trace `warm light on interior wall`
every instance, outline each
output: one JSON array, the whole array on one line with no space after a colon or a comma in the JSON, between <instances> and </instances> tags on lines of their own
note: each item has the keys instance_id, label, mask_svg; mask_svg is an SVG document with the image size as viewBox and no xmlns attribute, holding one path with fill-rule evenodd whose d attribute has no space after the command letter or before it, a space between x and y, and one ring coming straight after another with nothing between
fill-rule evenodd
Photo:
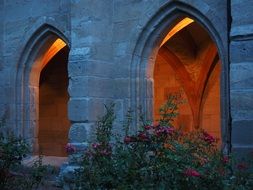
<instances>
[{"instance_id":1,"label":"warm light on interior wall","mask_svg":"<svg viewBox=\"0 0 253 190\"><path fill-rule=\"evenodd\" d=\"M60 50L66 46L66 43L62 40L59 38L58 37L55 41L47 51L43 57L42 62L42 70L46 65Z\"/></svg>"},{"instance_id":2,"label":"warm light on interior wall","mask_svg":"<svg viewBox=\"0 0 253 190\"><path fill-rule=\"evenodd\" d=\"M163 45L172 37L178 32L193 22L194 22L194 20L187 17L185 18L179 22L176 26L174 26L166 36L162 42L160 46L161 47Z\"/></svg>"}]
</instances>

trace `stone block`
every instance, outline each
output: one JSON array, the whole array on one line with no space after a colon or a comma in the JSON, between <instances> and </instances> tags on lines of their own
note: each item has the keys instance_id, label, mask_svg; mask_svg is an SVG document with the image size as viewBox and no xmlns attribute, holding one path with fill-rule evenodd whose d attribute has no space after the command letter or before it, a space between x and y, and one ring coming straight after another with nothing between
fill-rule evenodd
<instances>
[{"instance_id":1,"label":"stone block","mask_svg":"<svg viewBox=\"0 0 253 190\"><path fill-rule=\"evenodd\" d=\"M252 54L253 50L253 40L249 40L247 41L232 41L230 45L230 59L232 63L245 62L253 62L253 58Z\"/></svg>"},{"instance_id":2,"label":"stone block","mask_svg":"<svg viewBox=\"0 0 253 190\"><path fill-rule=\"evenodd\" d=\"M22 0L13 0L15 1L11 1L5 2L5 8L9 11L6 11L6 17L7 21L16 20L18 19L16 18L22 19L26 18L39 16L44 15L50 15L50 14L59 12L59 10L60 0L52 1L48 0L41 2L37 2Z\"/></svg>"},{"instance_id":3,"label":"stone block","mask_svg":"<svg viewBox=\"0 0 253 190\"><path fill-rule=\"evenodd\" d=\"M84 98L70 98L69 102L68 103L68 117L70 121L77 122L84 122L88 120L88 99Z\"/></svg>"},{"instance_id":4,"label":"stone block","mask_svg":"<svg viewBox=\"0 0 253 190\"><path fill-rule=\"evenodd\" d=\"M74 0L72 1L71 2L71 7L72 11L71 14L72 18L82 19L85 21L90 21L105 20L110 19L113 12L112 9L112 5L113 1L109 1L93 0L86 0L84 1Z\"/></svg>"},{"instance_id":5,"label":"stone block","mask_svg":"<svg viewBox=\"0 0 253 190\"><path fill-rule=\"evenodd\" d=\"M253 4L251 0L242 0L244 1L238 0L232 0L231 2L231 6L232 22L233 27L235 25L242 25L253 24L253 19L252 21L253 14L252 9L253 11Z\"/></svg>"},{"instance_id":6,"label":"stone block","mask_svg":"<svg viewBox=\"0 0 253 190\"><path fill-rule=\"evenodd\" d=\"M241 90L236 91L232 90L231 93L231 109L234 110L253 110L253 101L250 100L253 100L253 91Z\"/></svg>"},{"instance_id":7,"label":"stone block","mask_svg":"<svg viewBox=\"0 0 253 190\"><path fill-rule=\"evenodd\" d=\"M126 55L129 50L129 42L115 42L113 48L114 48L113 52L114 50L114 56L118 57Z\"/></svg>"},{"instance_id":8,"label":"stone block","mask_svg":"<svg viewBox=\"0 0 253 190\"><path fill-rule=\"evenodd\" d=\"M67 166L63 169L62 170L60 173L60 176L58 177L62 178L62 180L68 183L72 183L71 182L73 183L75 179L75 175L74 174L75 170L80 168L80 166L74 166L68 165L70 166Z\"/></svg>"},{"instance_id":9,"label":"stone block","mask_svg":"<svg viewBox=\"0 0 253 190\"><path fill-rule=\"evenodd\" d=\"M108 105L113 104L115 105L114 110L114 111L116 118L115 120L118 122L122 122L124 119L124 100L120 99L106 99L105 101L105 105L110 106Z\"/></svg>"},{"instance_id":10,"label":"stone block","mask_svg":"<svg viewBox=\"0 0 253 190\"><path fill-rule=\"evenodd\" d=\"M97 121L99 117L103 116L104 112L104 99L102 98L90 98L88 102L88 115L89 121L93 121L91 122Z\"/></svg>"},{"instance_id":11,"label":"stone block","mask_svg":"<svg viewBox=\"0 0 253 190\"><path fill-rule=\"evenodd\" d=\"M100 98L120 98L129 97L129 80L127 79L122 78L116 79L109 78L95 77L73 77L70 79L69 90L69 94L71 97L80 98L85 96L89 97ZM74 80L71 79L73 78Z\"/></svg>"},{"instance_id":12,"label":"stone block","mask_svg":"<svg viewBox=\"0 0 253 190\"><path fill-rule=\"evenodd\" d=\"M232 150L233 154L237 157L235 158L241 159L239 158L245 159L245 157L246 157L250 154L251 154L253 150L253 146L244 146L232 145Z\"/></svg>"},{"instance_id":13,"label":"stone block","mask_svg":"<svg viewBox=\"0 0 253 190\"><path fill-rule=\"evenodd\" d=\"M128 70L129 72L129 65L120 61L116 61L114 62L110 61L94 60L79 60L81 61L76 61L70 62L68 68L68 72L70 77L70 82L76 77L92 76L97 77L106 77L123 78L127 78L129 75ZM86 79L79 79L83 81ZM79 78L75 79L78 80L78 79Z\"/></svg>"},{"instance_id":14,"label":"stone block","mask_svg":"<svg viewBox=\"0 0 253 190\"><path fill-rule=\"evenodd\" d=\"M89 95L90 97L101 98L125 98L130 96L129 91L129 80L127 79L121 79L123 78L118 79L106 78L90 77L89 80Z\"/></svg>"},{"instance_id":15,"label":"stone block","mask_svg":"<svg viewBox=\"0 0 253 190\"><path fill-rule=\"evenodd\" d=\"M69 77L71 77L76 76L74 77L80 76L84 76L86 72L86 64L87 60L83 60L75 59L74 57L70 57L70 59L73 59L73 61L69 61L68 66L68 73Z\"/></svg>"},{"instance_id":16,"label":"stone block","mask_svg":"<svg viewBox=\"0 0 253 190\"><path fill-rule=\"evenodd\" d=\"M246 25L233 26L231 29L230 36L233 39L239 40L242 39L242 40L244 39L248 40L246 39L251 39L253 38L249 36L252 35L253 28L253 24L248 24Z\"/></svg>"},{"instance_id":17,"label":"stone block","mask_svg":"<svg viewBox=\"0 0 253 190\"><path fill-rule=\"evenodd\" d=\"M83 97L88 95L88 77L78 76L77 77L73 76L69 79L69 81L68 92L71 97Z\"/></svg>"},{"instance_id":18,"label":"stone block","mask_svg":"<svg viewBox=\"0 0 253 190\"><path fill-rule=\"evenodd\" d=\"M0 86L0 93L1 91L0 96L0 103L6 103L10 102L12 97L14 96L11 92L11 88L8 86Z\"/></svg>"},{"instance_id":19,"label":"stone block","mask_svg":"<svg viewBox=\"0 0 253 190\"><path fill-rule=\"evenodd\" d=\"M84 46L80 47L72 47L69 54L70 60L71 62L77 60L85 60L90 58L95 54L95 50L94 47L88 46Z\"/></svg>"},{"instance_id":20,"label":"stone block","mask_svg":"<svg viewBox=\"0 0 253 190\"><path fill-rule=\"evenodd\" d=\"M230 85L231 89L253 89L253 62L244 62L242 63L231 63L230 66Z\"/></svg>"},{"instance_id":21,"label":"stone block","mask_svg":"<svg viewBox=\"0 0 253 190\"><path fill-rule=\"evenodd\" d=\"M231 104L231 115L233 119L240 120L245 120L252 119L253 117L253 91L251 90L242 90L234 91L236 90L231 90L230 96Z\"/></svg>"},{"instance_id":22,"label":"stone block","mask_svg":"<svg viewBox=\"0 0 253 190\"><path fill-rule=\"evenodd\" d=\"M110 61L114 58L112 57L113 51L113 47L111 42L111 38L112 34L111 33L106 36L106 32L103 33L100 31L104 31L104 28L94 28L94 30L89 33L85 34L83 34L83 27L82 27L79 32L77 29L72 32L72 46L69 57L71 61L82 60L92 59L93 60ZM98 30L102 33L101 34L96 34Z\"/></svg>"},{"instance_id":23,"label":"stone block","mask_svg":"<svg viewBox=\"0 0 253 190\"><path fill-rule=\"evenodd\" d=\"M104 61L88 60L86 63L86 70L85 75L89 76L102 77L107 77L122 78L126 78L129 76L128 69L128 65L123 64L121 63Z\"/></svg>"},{"instance_id":24,"label":"stone block","mask_svg":"<svg viewBox=\"0 0 253 190\"><path fill-rule=\"evenodd\" d=\"M129 20L118 22L114 22L113 27L113 42L129 42L129 39L133 39L133 35L136 39L142 28L140 25L138 28L139 20L137 19L132 19L134 20Z\"/></svg>"},{"instance_id":25,"label":"stone block","mask_svg":"<svg viewBox=\"0 0 253 190\"><path fill-rule=\"evenodd\" d=\"M234 120L236 121L232 121L232 144L241 145L249 145L253 146L253 140L252 142L253 136L253 120Z\"/></svg>"},{"instance_id":26,"label":"stone block","mask_svg":"<svg viewBox=\"0 0 253 190\"><path fill-rule=\"evenodd\" d=\"M79 38L79 42L83 43L88 45L88 44L92 45L94 43L96 44L101 43L99 44L111 42L112 36L113 38L112 31L112 23L110 19L100 18L99 18L95 20L90 17L89 15L88 20L85 20L81 19L73 21L73 26L75 26L73 29L74 32L75 30L75 37L78 37L73 40L78 40ZM85 27L85 31L84 29ZM106 31L105 29L106 27Z\"/></svg>"},{"instance_id":27,"label":"stone block","mask_svg":"<svg viewBox=\"0 0 253 190\"><path fill-rule=\"evenodd\" d=\"M138 1L132 0L128 1L120 0L116 0L118 1L114 1L113 9L114 13L114 21L116 22L134 19L147 19L147 16L149 16L144 14L147 12L151 12L154 14L155 12L158 8L158 4L157 0L144 0ZM151 13L148 14L151 15Z\"/></svg>"},{"instance_id":28,"label":"stone block","mask_svg":"<svg viewBox=\"0 0 253 190\"><path fill-rule=\"evenodd\" d=\"M69 131L69 136L68 134L69 142L72 143L78 143L87 142L89 133L90 133L90 129L91 131L93 127L93 124L89 123L73 123Z\"/></svg>"},{"instance_id":29,"label":"stone block","mask_svg":"<svg viewBox=\"0 0 253 190\"><path fill-rule=\"evenodd\" d=\"M107 62L112 61L113 57L113 46L111 42L106 44L106 43L103 42L103 43L96 44L94 48L95 49L95 53L91 56L91 59L96 60L107 61L109 61Z\"/></svg>"},{"instance_id":30,"label":"stone block","mask_svg":"<svg viewBox=\"0 0 253 190\"><path fill-rule=\"evenodd\" d=\"M238 109L232 110L231 111L231 117L236 120L249 120L253 118L253 110L241 110L239 107Z\"/></svg>"},{"instance_id":31,"label":"stone block","mask_svg":"<svg viewBox=\"0 0 253 190\"><path fill-rule=\"evenodd\" d=\"M201 10L202 13L206 15L208 11L209 11L211 7L210 7L209 3L214 2L214 3L218 1L209 1L209 2L201 0L180 0L183 2L187 4L189 4L189 5ZM160 2L164 2L164 0L160 0ZM220 2L219 2L220 4L222 3ZM172 1L174 0L170 0Z\"/></svg>"}]
</instances>

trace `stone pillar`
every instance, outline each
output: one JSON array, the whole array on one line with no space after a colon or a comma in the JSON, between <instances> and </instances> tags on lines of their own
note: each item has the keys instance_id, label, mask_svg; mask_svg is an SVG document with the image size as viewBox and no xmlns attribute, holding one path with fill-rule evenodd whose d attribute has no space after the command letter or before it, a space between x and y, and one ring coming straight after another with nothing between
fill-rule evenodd
<instances>
[{"instance_id":1,"label":"stone pillar","mask_svg":"<svg viewBox=\"0 0 253 190\"><path fill-rule=\"evenodd\" d=\"M230 89L231 106L232 128L232 149L240 154L240 153L244 154L246 152L253 151L253 82L252 78L253 76L253 20L252 21L253 14L253 2L250 0L231 0L231 9L232 23L230 35L230 83L231 91Z\"/></svg>"},{"instance_id":2,"label":"stone pillar","mask_svg":"<svg viewBox=\"0 0 253 190\"><path fill-rule=\"evenodd\" d=\"M108 67L110 67L112 56L112 24L111 20L112 8L111 1L90 0L80 1L76 1L72 0L71 5L71 45L68 68L69 78L69 87L68 89L70 97L68 105L68 115L72 124L69 136L70 143L84 143L90 140L93 131L92 127L98 116L104 114L104 107L103 105L107 96L110 92L110 80L108 76Z\"/></svg>"},{"instance_id":3,"label":"stone pillar","mask_svg":"<svg viewBox=\"0 0 253 190\"><path fill-rule=\"evenodd\" d=\"M3 70L4 64L3 66L4 60L3 54L4 42L3 44L4 40L4 3L2 0L0 3L0 42L1 40L0 47L0 92L1 90L0 97L0 123L1 121L1 120L4 115L5 110L4 109L4 104L5 98L2 92L4 92L4 85L2 84L4 80L5 76L3 72Z\"/></svg>"}]
</instances>

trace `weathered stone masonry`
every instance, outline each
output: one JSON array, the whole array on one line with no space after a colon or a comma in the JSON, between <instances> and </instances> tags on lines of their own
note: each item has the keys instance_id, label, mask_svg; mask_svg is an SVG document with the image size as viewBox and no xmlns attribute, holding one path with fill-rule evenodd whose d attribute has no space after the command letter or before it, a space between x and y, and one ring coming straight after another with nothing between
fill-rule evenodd
<instances>
[{"instance_id":1,"label":"weathered stone masonry","mask_svg":"<svg viewBox=\"0 0 253 190\"><path fill-rule=\"evenodd\" d=\"M40 62L42 57L55 39L59 38L63 40L69 48L68 69L69 82L68 91L70 98L68 102L68 118L71 122L69 137L71 143L83 143L90 140L93 130L93 123L104 111L103 104L113 101L116 103L116 111L118 120L122 120L129 107L135 108L141 104L146 111L153 110L153 69L159 44L174 24L181 18L185 16L192 18L208 30L210 36L217 46L221 63L221 125L223 145L228 149L230 145L237 151L252 150L253 146L253 100L252 66L253 58L253 22L252 17L253 3L249 0L231 0L226 1L208 0L91 0L38 0L32 1L22 0L0 1L0 116L6 115L7 125L15 131L17 135L21 135L30 140L35 149L38 144L39 111L38 106L38 82L41 69Z\"/></svg>"}]
</instances>

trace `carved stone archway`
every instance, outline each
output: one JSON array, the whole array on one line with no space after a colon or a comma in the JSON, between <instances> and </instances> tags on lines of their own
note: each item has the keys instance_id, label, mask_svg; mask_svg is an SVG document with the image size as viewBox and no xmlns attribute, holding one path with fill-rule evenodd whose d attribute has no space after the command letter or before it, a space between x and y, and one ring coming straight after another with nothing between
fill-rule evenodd
<instances>
[{"instance_id":1,"label":"carved stone archway","mask_svg":"<svg viewBox=\"0 0 253 190\"><path fill-rule=\"evenodd\" d=\"M139 105L141 105L146 114L147 118L152 118L153 114L152 112L153 108L153 71L156 57L161 44L167 34L182 18L189 17L193 19L206 29L217 47L220 60L222 64L221 79L221 126L222 146L224 151L230 151L231 147L230 133L231 133L229 126L229 76L227 52L227 47L224 47L221 38L219 34L208 18L195 8L181 2L170 2L160 9L149 21L140 35L136 44L131 64L131 86L130 84L131 92L131 106L135 111ZM136 111L134 116L135 120L135 127L138 122L138 114Z\"/></svg>"},{"instance_id":2,"label":"carved stone archway","mask_svg":"<svg viewBox=\"0 0 253 190\"><path fill-rule=\"evenodd\" d=\"M29 39L24 48L18 63L17 70L15 85L15 97L16 129L17 129L16 134L24 138L31 146L33 153L37 153L38 149L38 130L39 122L38 124L39 114L39 85L40 73L43 68L52 57L64 47L69 45L68 41L64 34L56 28L48 24L44 24L38 28Z\"/></svg>"}]
</instances>

